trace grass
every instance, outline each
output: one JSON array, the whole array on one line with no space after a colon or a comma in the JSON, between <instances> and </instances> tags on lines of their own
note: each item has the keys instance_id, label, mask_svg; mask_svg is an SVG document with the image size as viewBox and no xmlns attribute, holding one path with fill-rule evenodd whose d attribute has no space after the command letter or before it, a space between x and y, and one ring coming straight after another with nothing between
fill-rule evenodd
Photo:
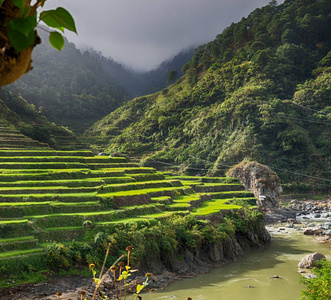
<instances>
[{"instance_id":1,"label":"grass","mask_svg":"<svg viewBox=\"0 0 331 300\"><path fill-rule=\"evenodd\" d=\"M175 199L173 199L174 202L181 203L187 203L192 201L196 201L202 199L198 196L194 195L185 195L181 196L177 196Z\"/></svg>"},{"instance_id":2,"label":"grass","mask_svg":"<svg viewBox=\"0 0 331 300\"><path fill-rule=\"evenodd\" d=\"M64 151L48 150L25 150L22 149L18 150L0 150L0 156L2 156L10 154L10 156L20 156L24 154L24 155L29 156L49 156L53 155L58 156L93 156L93 154L91 151L87 150Z\"/></svg>"},{"instance_id":3,"label":"grass","mask_svg":"<svg viewBox=\"0 0 331 300\"><path fill-rule=\"evenodd\" d=\"M33 219L49 218L60 217L64 217L83 216L88 216L103 215L112 214L116 212L119 212L119 210L112 210L110 211L106 211L88 212L84 212L66 213L58 213L54 214L42 215L26 216L26 218Z\"/></svg>"},{"instance_id":4,"label":"grass","mask_svg":"<svg viewBox=\"0 0 331 300\"><path fill-rule=\"evenodd\" d=\"M211 186L238 186L242 187L242 184L240 183L212 183L206 182L208 183L204 183L204 186L208 187Z\"/></svg>"},{"instance_id":5,"label":"grass","mask_svg":"<svg viewBox=\"0 0 331 300\"><path fill-rule=\"evenodd\" d=\"M22 220L4 220L0 221L0 225L4 225L15 224L21 224L28 223L28 220L24 219Z\"/></svg>"},{"instance_id":6,"label":"grass","mask_svg":"<svg viewBox=\"0 0 331 300\"><path fill-rule=\"evenodd\" d=\"M169 204L165 207L173 209L174 208L180 208L178 209L185 208L189 208L190 206L190 204L188 203L171 203L173 204Z\"/></svg>"},{"instance_id":7,"label":"grass","mask_svg":"<svg viewBox=\"0 0 331 300\"><path fill-rule=\"evenodd\" d=\"M43 229L46 231L51 231L66 230L75 230L79 229L78 230L82 229L82 226L68 226L64 227L53 227Z\"/></svg>"},{"instance_id":8,"label":"grass","mask_svg":"<svg viewBox=\"0 0 331 300\"><path fill-rule=\"evenodd\" d=\"M106 222L97 222L96 225L107 225L129 223L136 222L140 222L144 221L140 218L142 217L133 217L131 218L117 219L117 220Z\"/></svg>"},{"instance_id":9,"label":"grass","mask_svg":"<svg viewBox=\"0 0 331 300\"><path fill-rule=\"evenodd\" d=\"M221 210L225 210L240 209L243 207L238 205L225 204L227 203L229 199L224 199L220 200L218 199L214 199L216 200L207 201L200 207L193 210L192 210L191 214L196 216L209 215L214 213L218 213Z\"/></svg>"},{"instance_id":10,"label":"grass","mask_svg":"<svg viewBox=\"0 0 331 300\"><path fill-rule=\"evenodd\" d=\"M171 197L167 196L160 196L158 197L154 197L150 199L153 201L160 201L167 200Z\"/></svg>"},{"instance_id":11,"label":"grass","mask_svg":"<svg viewBox=\"0 0 331 300\"><path fill-rule=\"evenodd\" d=\"M175 215L182 215L189 214L189 211L182 211L180 212L176 211L170 212L172 211L168 211L164 212L155 214L151 214L142 216L140 218L154 219L168 217Z\"/></svg>"},{"instance_id":12,"label":"grass","mask_svg":"<svg viewBox=\"0 0 331 300\"><path fill-rule=\"evenodd\" d=\"M44 249L42 248L34 248L36 249L23 250L9 251L2 253L0 253L0 259L3 258L8 258L10 257L23 255L39 253L44 252Z\"/></svg>"},{"instance_id":13,"label":"grass","mask_svg":"<svg viewBox=\"0 0 331 300\"><path fill-rule=\"evenodd\" d=\"M149 221L155 219L168 217L179 214L182 215L190 213L187 211L180 211L182 212L174 211L167 211L165 212L151 214L143 215L136 217L127 218L119 219L113 221L105 222L97 222L96 225L114 225L126 223L139 222Z\"/></svg>"},{"instance_id":14,"label":"grass","mask_svg":"<svg viewBox=\"0 0 331 300\"><path fill-rule=\"evenodd\" d=\"M0 239L0 243L10 243L14 242L29 241L33 241L35 239L34 236L25 236L23 237L12 238L4 239Z\"/></svg>"},{"instance_id":15,"label":"grass","mask_svg":"<svg viewBox=\"0 0 331 300\"><path fill-rule=\"evenodd\" d=\"M168 187L149 189L133 190L116 192L110 193L104 193L106 194L99 193L98 196L103 197L125 196L139 195L152 193L157 192L166 191L170 191L183 190L184 186L180 186L182 187Z\"/></svg>"},{"instance_id":16,"label":"grass","mask_svg":"<svg viewBox=\"0 0 331 300\"><path fill-rule=\"evenodd\" d=\"M93 223L92 231L99 226L115 226L121 224L132 223L157 222L161 219L176 215L187 215L192 208L201 205L198 209L193 209L194 215L207 215L223 209L237 209L241 206L224 203L230 199L218 200L214 199L218 197L247 196L247 191L232 191L219 193L194 192L194 188L206 187L211 191L213 187L224 186L234 189L241 186L232 179L222 177L212 178L207 178L192 176L166 176L150 167L139 167L133 163L127 163L125 158L110 158L106 156L95 157L91 152L55 151L34 151L30 150L18 151L13 150L5 151L0 151L0 203L1 215L9 219L0 221L0 226L10 229L1 236L2 248L8 256L0 256L0 258L12 257L13 263L17 255L22 255L21 263L34 257L42 256L42 248L34 248L27 251L14 251L18 246L9 247L6 243L13 243L20 242L25 244L20 248L37 247L31 243L37 239L42 243L52 240L63 242L75 240L91 242L94 234L84 229L83 223L88 220ZM136 201L135 195L139 201L141 197L153 203L139 205L130 205L130 199ZM114 197L122 197L126 206L119 209L112 209L112 205L123 200L117 201ZM211 195L214 200L203 203L203 199L211 199L205 195ZM15 216L16 219L10 219L8 215ZM19 213L24 219L18 219ZM0 259L0 266L4 261ZM15 264L11 267L16 268Z\"/></svg>"},{"instance_id":17,"label":"grass","mask_svg":"<svg viewBox=\"0 0 331 300\"><path fill-rule=\"evenodd\" d=\"M182 180L180 181L184 184L182 185L188 186L200 185L204 184L200 181L186 180Z\"/></svg>"},{"instance_id":18,"label":"grass","mask_svg":"<svg viewBox=\"0 0 331 300\"><path fill-rule=\"evenodd\" d=\"M88 193L64 193L60 195L55 193L41 194L22 194L12 195L0 194L0 201L1 199L1 198L6 199L18 199L25 198L29 199L38 198L55 198L53 199L62 198L66 198L71 197L75 198L80 197L88 197L95 196L98 194L95 192L90 192Z\"/></svg>"}]
</instances>

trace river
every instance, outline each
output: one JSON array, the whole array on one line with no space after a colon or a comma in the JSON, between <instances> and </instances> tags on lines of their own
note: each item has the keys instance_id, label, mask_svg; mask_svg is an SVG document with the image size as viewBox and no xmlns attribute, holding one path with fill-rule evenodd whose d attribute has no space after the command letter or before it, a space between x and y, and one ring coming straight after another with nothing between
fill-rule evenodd
<instances>
[{"instance_id":1,"label":"river","mask_svg":"<svg viewBox=\"0 0 331 300\"><path fill-rule=\"evenodd\" d=\"M324 254L328 259L331 259L330 248L330 244L318 244L312 236L304 236L301 230L291 229L287 229L279 232L279 228L269 226L268 229L272 237L272 243L269 248L249 252L242 258L235 262L216 269L212 269L209 273L200 275L194 278L182 280L171 284L163 290L154 292L150 294L143 293L143 300L172 299L178 299L185 300L190 297L194 300L210 299L233 300L241 299L248 300L295 300L300 298L300 291L305 287L299 283L300 277L297 266L303 256L309 253L320 252ZM278 275L280 279L270 278L274 275Z\"/></svg>"}]
</instances>

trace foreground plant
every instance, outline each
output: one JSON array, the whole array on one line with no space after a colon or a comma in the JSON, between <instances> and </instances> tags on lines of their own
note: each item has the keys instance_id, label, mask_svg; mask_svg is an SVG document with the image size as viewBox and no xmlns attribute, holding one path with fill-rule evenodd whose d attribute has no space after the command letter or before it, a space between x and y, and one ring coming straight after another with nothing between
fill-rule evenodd
<instances>
[{"instance_id":1,"label":"foreground plant","mask_svg":"<svg viewBox=\"0 0 331 300\"><path fill-rule=\"evenodd\" d=\"M39 0L35 1L27 0L0 0L0 78L0 88L17 80L22 75L28 72L32 69L31 64L31 55L34 47L41 42L35 28L43 22L47 26L54 29L50 31L49 40L50 44L56 49L61 50L64 45L64 39L61 33L66 29L77 33L74 20L69 12L62 7L52 10L42 11L38 17L37 9L44 6L46 0Z\"/></svg>"},{"instance_id":2,"label":"foreground plant","mask_svg":"<svg viewBox=\"0 0 331 300\"><path fill-rule=\"evenodd\" d=\"M132 275L130 269L132 268L129 266L130 262L130 253L133 249L133 246L128 246L126 249L128 253L127 256L127 265L123 271L124 263L119 261L124 258L124 255L120 256L104 274L111 272L113 274L115 291L116 293L116 298L119 299L122 297L121 292L122 281L124 281L125 289L124 300L127 296L128 286L130 285L128 282L128 277ZM92 300L96 299L97 293L103 299L108 299L110 298L101 291L100 286L103 281L103 273L109 253L110 249L111 243L108 243L108 245L103 264L98 279L96 276L97 271L95 269L95 265L91 263L89 267L92 272L94 281L96 285L94 293ZM146 281L142 285L138 284L136 289L135 298L136 300L141 291L148 285L148 280L151 276L151 275L147 277L148 272L146 275ZM118 279L116 277L116 272L120 267L120 275ZM118 291L118 287L116 283L117 281L120 285L120 292ZM119 267L115 265L118 263Z\"/></svg>"},{"instance_id":3,"label":"foreground plant","mask_svg":"<svg viewBox=\"0 0 331 300\"><path fill-rule=\"evenodd\" d=\"M305 285L307 289L301 292L301 299L310 300L331 300L331 261L323 260L318 263L317 267L313 267L313 272L316 277L312 278L308 278L302 277L300 282Z\"/></svg>"}]
</instances>

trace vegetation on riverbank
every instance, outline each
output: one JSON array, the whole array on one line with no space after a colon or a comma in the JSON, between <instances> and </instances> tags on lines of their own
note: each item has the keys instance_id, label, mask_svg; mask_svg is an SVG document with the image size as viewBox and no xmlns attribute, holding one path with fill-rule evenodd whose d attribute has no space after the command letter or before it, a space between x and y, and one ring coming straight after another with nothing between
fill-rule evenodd
<instances>
[{"instance_id":1,"label":"vegetation on riverbank","mask_svg":"<svg viewBox=\"0 0 331 300\"><path fill-rule=\"evenodd\" d=\"M301 298L307 300L327 300L331 299L331 261L325 261L320 261L318 265L313 268L313 272L316 277L310 278L302 277L301 282L305 285L306 289L303 290L301 294Z\"/></svg>"}]
</instances>

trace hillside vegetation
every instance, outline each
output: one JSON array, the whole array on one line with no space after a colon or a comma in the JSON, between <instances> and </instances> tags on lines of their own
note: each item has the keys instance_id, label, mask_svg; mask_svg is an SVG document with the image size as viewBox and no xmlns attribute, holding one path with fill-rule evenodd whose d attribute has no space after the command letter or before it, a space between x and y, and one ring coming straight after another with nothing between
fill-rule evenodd
<instances>
[{"instance_id":1,"label":"hillside vegetation","mask_svg":"<svg viewBox=\"0 0 331 300\"><path fill-rule=\"evenodd\" d=\"M89 126L122 105L130 97L138 96L143 94L157 91L169 85L167 81L167 74L172 70L176 70L182 76L181 68L193 55L193 49L183 51L173 58L164 62L154 70L143 72L128 70L110 58L106 58L92 49L85 51L78 50L75 45L66 41L64 48L61 52L55 50L47 41L48 37L43 30L39 28L38 33L41 37L43 42L33 51L33 71L26 74L17 81L4 89L21 94L29 103L33 104L51 120L57 124L67 126L77 134L81 134Z\"/></svg>"},{"instance_id":2,"label":"hillside vegetation","mask_svg":"<svg viewBox=\"0 0 331 300\"><path fill-rule=\"evenodd\" d=\"M122 157L94 156L91 151L57 151L41 147L28 149L0 149L0 287L19 283L8 279L31 280L31 273L36 277L32 280L45 279L44 273L49 269L56 271L93 263L99 267L102 263L107 243L111 241L110 264L119 256L128 245L133 245L135 251L134 260L142 262L145 268L159 258L166 266L188 248L193 249L218 244L227 249L231 249L231 240L238 233L257 248L257 241L250 240L249 231L259 234L263 229L262 214L256 210L245 210L249 207L255 206L256 198L234 178L181 177L168 175L158 172L154 168L140 167ZM4 125L0 125L1 132L13 133ZM229 257L221 257L226 261Z\"/></svg>"},{"instance_id":3,"label":"hillside vegetation","mask_svg":"<svg viewBox=\"0 0 331 300\"><path fill-rule=\"evenodd\" d=\"M247 17L225 29L214 41L197 48L193 57L182 69L187 74L171 86L157 93L133 99L95 124L85 135L97 143L107 145L109 152L121 152L140 157L144 156L144 163L154 163L159 161L179 166L181 170L204 173L216 175L222 174L228 167L245 159L252 159L268 165L275 169L284 181L290 182L294 180L315 181L315 188L320 184L330 186L331 137L330 133L331 119L331 2L327 0L287 0L281 5L277 5L275 0L265 7L256 9ZM296 173L309 174L326 180L302 176Z\"/></svg>"},{"instance_id":4,"label":"hillside vegetation","mask_svg":"<svg viewBox=\"0 0 331 300\"><path fill-rule=\"evenodd\" d=\"M8 91L19 93L31 104L33 104L51 120L57 124L67 126L78 133L82 133L88 126L106 115L120 106L123 102L127 100L124 90L114 78L104 71L101 62L94 56L87 52L83 53L75 47L75 45L66 41L66 43L62 51L56 51L47 41L47 36L41 28L38 32L44 42L33 51L33 71L26 74L19 80L6 88Z\"/></svg>"},{"instance_id":5,"label":"hillside vegetation","mask_svg":"<svg viewBox=\"0 0 331 300\"><path fill-rule=\"evenodd\" d=\"M74 133L68 129L50 122L42 112L38 111L34 105L30 104L18 94L2 90L0 96L0 125L3 125L9 129L7 130L0 128L0 148L22 148L24 145L19 142L26 136L36 141L33 143L27 143L32 145L38 141L47 144L47 147L52 147L56 149L77 149L86 148L86 145L82 144Z\"/></svg>"}]
</instances>

